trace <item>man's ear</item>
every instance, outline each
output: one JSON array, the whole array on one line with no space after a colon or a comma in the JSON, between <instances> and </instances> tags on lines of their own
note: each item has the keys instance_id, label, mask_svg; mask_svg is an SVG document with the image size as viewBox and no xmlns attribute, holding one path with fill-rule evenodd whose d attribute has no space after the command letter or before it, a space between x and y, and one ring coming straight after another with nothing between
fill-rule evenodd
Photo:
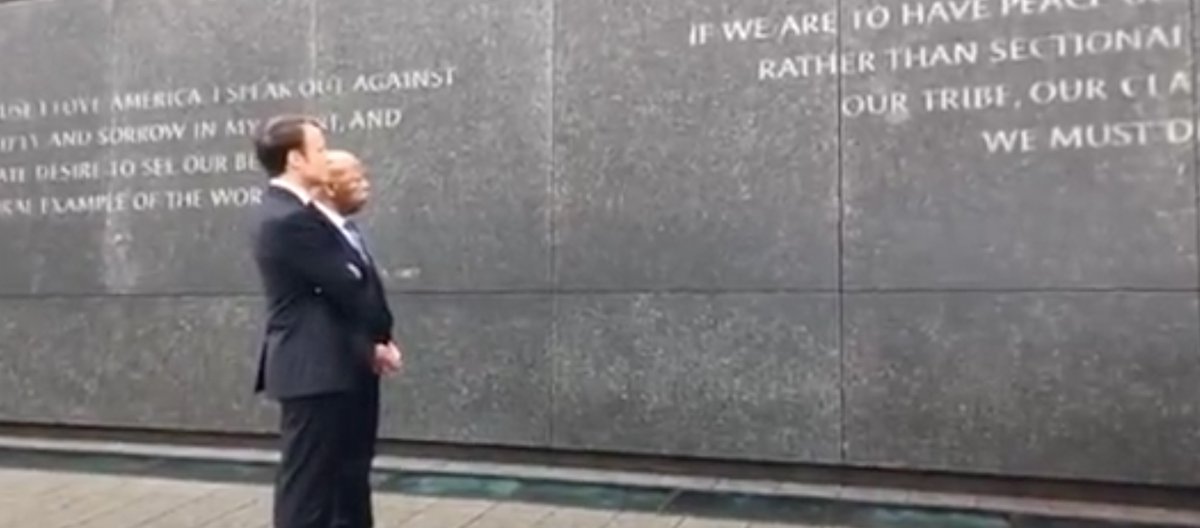
<instances>
[{"instance_id":1,"label":"man's ear","mask_svg":"<svg viewBox=\"0 0 1200 528\"><path fill-rule=\"evenodd\" d=\"M286 165L289 167L300 165L304 159L303 155L298 149L288 150L286 160Z\"/></svg>"}]
</instances>

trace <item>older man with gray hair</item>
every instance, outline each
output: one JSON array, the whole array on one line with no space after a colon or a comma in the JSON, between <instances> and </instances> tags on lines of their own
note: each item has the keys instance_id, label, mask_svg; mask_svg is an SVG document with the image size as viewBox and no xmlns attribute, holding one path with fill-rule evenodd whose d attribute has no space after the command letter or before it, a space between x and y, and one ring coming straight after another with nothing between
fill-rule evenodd
<instances>
[{"instance_id":1,"label":"older man with gray hair","mask_svg":"<svg viewBox=\"0 0 1200 528\"><path fill-rule=\"evenodd\" d=\"M370 187L362 162L351 153L343 150L327 151L328 177L324 185L314 195L314 204L340 233L343 240L357 258L353 264L362 271L371 307L362 323L359 337L366 345L355 348L374 351L369 360L371 370L364 370L358 384L352 392L355 403L351 408L354 415L348 417L349 430L345 431L343 454L337 479L333 528L368 528L374 525L369 478L377 440L380 403L379 375L397 373L402 365L402 352L392 339L393 318L377 266L362 233L351 217L362 211L369 199Z\"/></svg>"}]
</instances>

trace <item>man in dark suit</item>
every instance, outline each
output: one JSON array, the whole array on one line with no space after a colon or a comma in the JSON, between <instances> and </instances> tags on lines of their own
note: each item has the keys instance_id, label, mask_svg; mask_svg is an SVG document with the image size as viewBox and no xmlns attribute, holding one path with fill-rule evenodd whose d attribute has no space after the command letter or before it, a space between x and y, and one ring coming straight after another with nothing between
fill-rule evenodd
<instances>
[{"instance_id":1,"label":"man in dark suit","mask_svg":"<svg viewBox=\"0 0 1200 528\"><path fill-rule=\"evenodd\" d=\"M363 165L353 154L342 150L332 150L327 153L329 177L321 192L314 194L314 203L340 232L344 241L350 246L356 264L364 270L369 308L365 322L365 337L388 334L393 325L393 319L381 278L364 236L351 217L362 211L369 199L370 185ZM377 354L375 361L375 375L365 376L352 394L355 401L350 412L355 413L350 419L352 427L345 432L347 450L338 485L333 527L338 528L372 527L373 521L369 476L377 442L380 401L378 374L392 373L399 369L399 349L394 344L396 361L384 354Z\"/></svg>"},{"instance_id":2,"label":"man in dark suit","mask_svg":"<svg viewBox=\"0 0 1200 528\"><path fill-rule=\"evenodd\" d=\"M331 528L341 478L352 450L345 431L353 429L363 384L383 365L390 369L399 367L399 352L392 341L390 323L378 315L366 269L346 243L340 231L313 202L313 194L328 182L328 164L324 135L318 122L303 116L279 116L264 123L254 140L257 159L271 180L261 204L253 241L254 254L266 297L268 314L255 388L281 403L280 421L282 456L275 489L274 520L275 528Z\"/></svg>"}]
</instances>

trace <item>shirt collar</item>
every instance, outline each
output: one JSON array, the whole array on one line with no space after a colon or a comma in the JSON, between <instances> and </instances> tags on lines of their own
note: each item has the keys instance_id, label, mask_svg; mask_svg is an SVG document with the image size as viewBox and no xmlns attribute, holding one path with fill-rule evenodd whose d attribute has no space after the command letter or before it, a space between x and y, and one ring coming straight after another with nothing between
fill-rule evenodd
<instances>
[{"instance_id":1,"label":"shirt collar","mask_svg":"<svg viewBox=\"0 0 1200 528\"><path fill-rule=\"evenodd\" d=\"M335 210L318 200L313 200L312 202L314 206L326 216L334 225L340 229L346 229L347 219Z\"/></svg>"},{"instance_id":2,"label":"shirt collar","mask_svg":"<svg viewBox=\"0 0 1200 528\"><path fill-rule=\"evenodd\" d=\"M270 185L281 188L292 193L294 195L300 200L302 204L307 205L314 201L310 193L301 186L296 184L293 182L282 177L277 177L270 180Z\"/></svg>"}]
</instances>

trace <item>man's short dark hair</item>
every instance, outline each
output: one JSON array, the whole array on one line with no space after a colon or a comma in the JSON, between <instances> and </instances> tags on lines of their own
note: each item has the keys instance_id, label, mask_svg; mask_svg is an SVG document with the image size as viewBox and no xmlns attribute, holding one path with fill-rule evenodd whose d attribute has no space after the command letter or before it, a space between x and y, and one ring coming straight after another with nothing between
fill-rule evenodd
<instances>
[{"instance_id":1,"label":"man's short dark hair","mask_svg":"<svg viewBox=\"0 0 1200 528\"><path fill-rule=\"evenodd\" d=\"M320 123L313 117L295 114L288 114L273 117L264 122L257 132L253 140L258 161L269 177L273 178L284 173L287 168L287 157L289 152L296 149L303 150L305 141L304 126L309 125L320 128Z\"/></svg>"}]
</instances>

